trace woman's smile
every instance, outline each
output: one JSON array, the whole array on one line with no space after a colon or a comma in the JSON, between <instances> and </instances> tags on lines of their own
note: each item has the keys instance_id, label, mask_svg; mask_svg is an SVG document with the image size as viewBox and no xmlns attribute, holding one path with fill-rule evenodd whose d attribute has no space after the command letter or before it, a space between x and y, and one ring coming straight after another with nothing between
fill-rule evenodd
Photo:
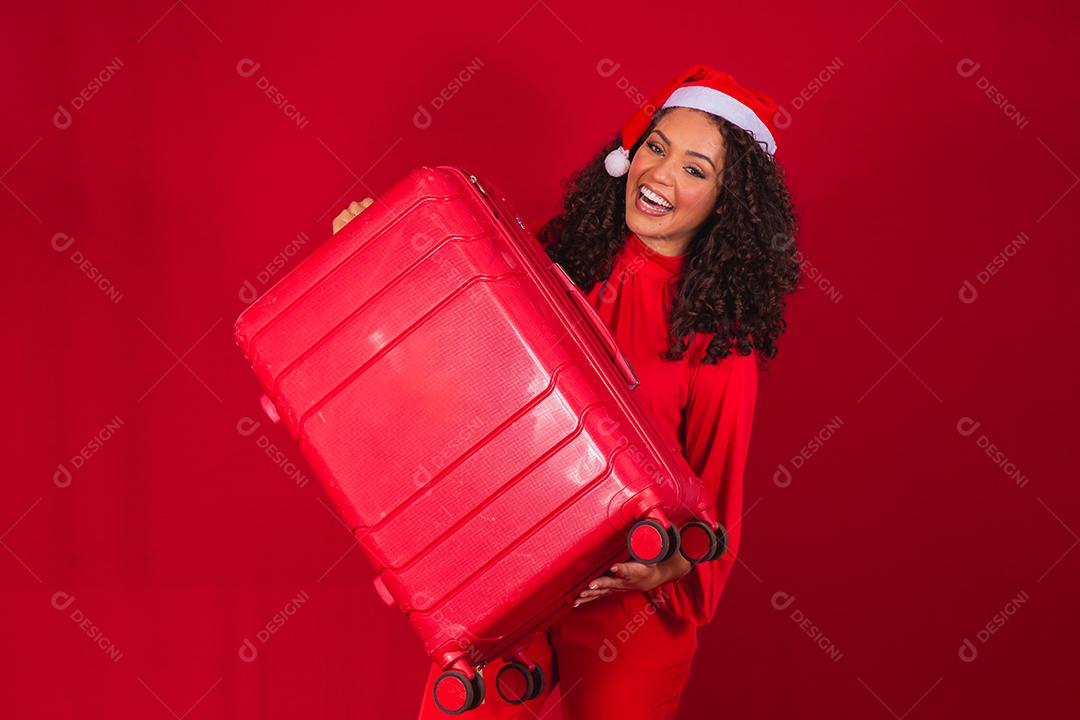
<instances>
[{"instance_id":1,"label":"woman's smile","mask_svg":"<svg viewBox=\"0 0 1080 720\"><path fill-rule=\"evenodd\" d=\"M638 194L636 203L639 210L644 213L657 217L665 215L674 211L674 206L667 198L651 188L646 184L642 184Z\"/></svg>"}]
</instances>

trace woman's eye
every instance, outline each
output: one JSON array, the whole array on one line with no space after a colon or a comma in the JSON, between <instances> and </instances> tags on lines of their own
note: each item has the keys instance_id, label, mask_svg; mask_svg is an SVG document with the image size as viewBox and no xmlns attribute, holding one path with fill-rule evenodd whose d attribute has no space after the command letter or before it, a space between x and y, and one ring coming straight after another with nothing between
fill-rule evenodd
<instances>
[{"instance_id":1,"label":"woman's eye","mask_svg":"<svg viewBox=\"0 0 1080 720\"><path fill-rule=\"evenodd\" d=\"M647 141L646 144L649 149L655 154L659 154L662 152L662 148L656 143L652 141ZM706 175L700 170L694 166L688 166L688 170L690 170L692 175L703 179Z\"/></svg>"}]
</instances>

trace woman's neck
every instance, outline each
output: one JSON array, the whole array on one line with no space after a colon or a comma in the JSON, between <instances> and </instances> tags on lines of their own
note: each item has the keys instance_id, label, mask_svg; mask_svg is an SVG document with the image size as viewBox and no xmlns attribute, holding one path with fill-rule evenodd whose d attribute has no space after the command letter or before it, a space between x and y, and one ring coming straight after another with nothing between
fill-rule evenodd
<instances>
[{"instance_id":1,"label":"woman's neck","mask_svg":"<svg viewBox=\"0 0 1080 720\"><path fill-rule=\"evenodd\" d=\"M636 236L647 246L658 254L670 257L684 255L688 247L690 241L690 237L682 238L664 238L650 237L635 233Z\"/></svg>"}]
</instances>

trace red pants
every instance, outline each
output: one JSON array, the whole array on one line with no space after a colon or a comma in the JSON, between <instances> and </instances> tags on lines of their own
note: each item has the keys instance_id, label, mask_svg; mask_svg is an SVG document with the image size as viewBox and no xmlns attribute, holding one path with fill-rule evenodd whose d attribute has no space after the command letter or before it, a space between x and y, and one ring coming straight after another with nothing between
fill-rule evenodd
<instances>
[{"instance_id":1,"label":"red pants","mask_svg":"<svg viewBox=\"0 0 1080 720\"><path fill-rule=\"evenodd\" d=\"M463 714L469 720L536 719L551 692L553 670L557 670L563 720L661 720L675 717L697 645L697 628L656 609L642 592L617 591L573 609L560 623L538 636L528 649L528 656L542 666L547 680L541 696L522 704L505 703L495 689L494 680L503 660L493 660L484 667L485 700L479 707ZM429 674L419 714L421 720L451 717L438 709L433 700L433 683L441 671L433 665Z\"/></svg>"}]
</instances>

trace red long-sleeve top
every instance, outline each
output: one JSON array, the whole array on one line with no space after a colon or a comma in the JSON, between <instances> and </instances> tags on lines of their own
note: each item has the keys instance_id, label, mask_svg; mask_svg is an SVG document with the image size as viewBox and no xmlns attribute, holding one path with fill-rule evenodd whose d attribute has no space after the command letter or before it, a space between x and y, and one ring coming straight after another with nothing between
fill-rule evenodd
<instances>
[{"instance_id":1,"label":"red long-sleeve top","mask_svg":"<svg viewBox=\"0 0 1080 720\"><path fill-rule=\"evenodd\" d=\"M674 294L673 282L681 272L685 256L660 256L629 230L627 240L617 257L610 277L586 294L589 301L610 330L641 381L634 394L668 444L678 446L715 503L720 519L728 531L729 549L720 559L698 564L684 577L664 584L646 593L657 605L673 615L700 627L713 620L719 598L735 561L740 542L743 474L749 445L758 379L754 351L743 357L735 353L713 365L700 363L713 333L695 335L688 351L680 361L663 360L662 353L668 348L668 318Z\"/></svg>"}]
</instances>

